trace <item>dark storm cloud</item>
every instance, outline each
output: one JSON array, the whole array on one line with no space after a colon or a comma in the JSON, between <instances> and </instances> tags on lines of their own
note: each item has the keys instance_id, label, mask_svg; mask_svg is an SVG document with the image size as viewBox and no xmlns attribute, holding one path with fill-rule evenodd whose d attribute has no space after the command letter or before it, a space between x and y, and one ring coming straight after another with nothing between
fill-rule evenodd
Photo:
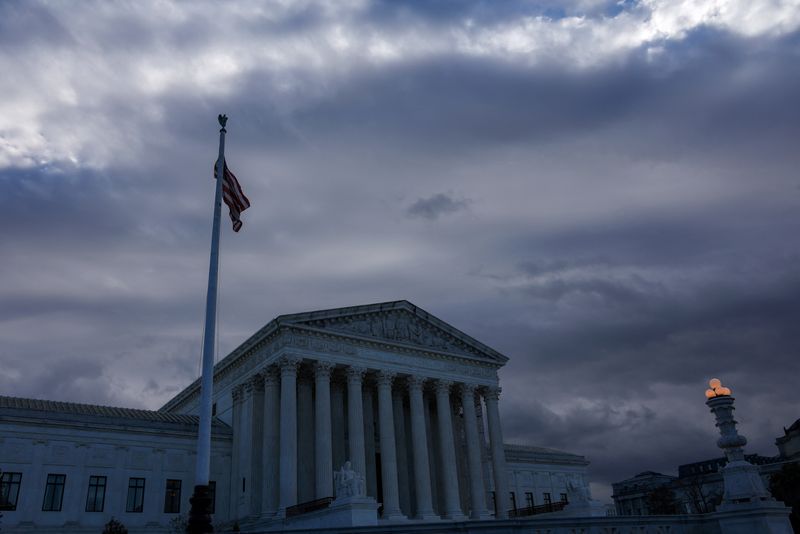
<instances>
[{"instance_id":1,"label":"dark storm cloud","mask_svg":"<svg viewBox=\"0 0 800 534\"><path fill-rule=\"evenodd\" d=\"M411 204L406 210L408 215L412 217L421 217L430 220L435 220L441 216L459 211L467 208L469 201L462 199L455 199L448 195L443 193L439 193L427 198L420 198Z\"/></svg>"},{"instance_id":2,"label":"dark storm cloud","mask_svg":"<svg viewBox=\"0 0 800 534\"><path fill-rule=\"evenodd\" d=\"M718 374L740 394L737 415L755 453L774 454L773 438L796 417L797 392L785 383L798 373L798 279L800 203L796 141L800 132L798 45L800 38L791 19L781 26L743 27L737 19L674 29L670 3L490 2L381 3L330 10L307 2L274 9L223 10L199 2L170 14L136 4L89 13L55 12L57 7L0 3L5 71L16 73L0 121L0 220L2 224L0 389L7 394L155 408L196 377L210 228L211 166L216 156L217 112L230 115L227 158L253 203L240 234L223 234L219 350L224 354L277 314L406 298L511 357L502 372L504 432L509 439L589 455L594 481L605 485L647 469L673 471L678 464L716 456L714 427L703 401L704 380ZM601 35L626 36L640 30L648 36L621 48ZM233 31L217 35L221 23Z\"/></svg>"}]
</instances>

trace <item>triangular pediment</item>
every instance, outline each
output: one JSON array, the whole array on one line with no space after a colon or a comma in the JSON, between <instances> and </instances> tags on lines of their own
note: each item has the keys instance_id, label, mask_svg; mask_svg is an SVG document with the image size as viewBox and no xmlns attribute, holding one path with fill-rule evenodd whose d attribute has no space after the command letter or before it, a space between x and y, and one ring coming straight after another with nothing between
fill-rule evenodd
<instances>
[{"instance_id":1,"label":"triangular pediment","mask_svg":"<svg viewBox=\"0 0 800 534\"><path fill-rule=\"evenodd\" d=\"M423 350L453 354L497 364L504 364L508 358L407 301L396 301L387 303L327 310L282 316L278 318L279 324L301 326L357 338L375 340L385 343L415 347Z\"/></svg>"}]
</instances>

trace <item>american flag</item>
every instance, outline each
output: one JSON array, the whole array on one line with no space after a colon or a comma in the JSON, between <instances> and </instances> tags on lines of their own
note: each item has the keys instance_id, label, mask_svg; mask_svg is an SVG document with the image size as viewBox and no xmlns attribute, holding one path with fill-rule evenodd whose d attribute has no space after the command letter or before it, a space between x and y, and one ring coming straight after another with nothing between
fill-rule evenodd
<instances>
[{"instance_id":1,"label":"american flag","mask_svg":"<svg viewBox=\"0 0 800 534\"><path fill-rule=\"evenodd\" d=\"M223 198L224 202L229 208L229 214L232 221L234 231L238 232L243 224L240 218L240 214L250 206L250 202L243 192L236 177L228 168L226 162L224 162L224 178L222 186ZM214 177L217 178L217 167L215 164L214 169Z\"/></svg>"}]
</instances>

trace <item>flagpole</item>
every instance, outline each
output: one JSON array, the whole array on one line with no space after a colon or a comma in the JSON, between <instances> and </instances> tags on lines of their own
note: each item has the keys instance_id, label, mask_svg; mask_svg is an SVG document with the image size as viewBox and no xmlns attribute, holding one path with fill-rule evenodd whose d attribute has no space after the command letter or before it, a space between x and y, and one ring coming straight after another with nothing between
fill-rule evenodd
<instances>
[{"instance_id":1,"label":"flagpole","mask_svg":"<svg viewBox=\"0 0 800 534\"><path fill-rule=\"evenodd\" d=\"M205 322L202 357L201 396L199 411L199 424L194 494L190 500L191 506L187 528L189 534L213 532L210 514L211 500L209 490L211 439L211 423L214 351L215 345L217 296L222 185L224 174L224 155L227 115L219 115L218 120L221 127L219 139L219 154L216 167L215 195Z\"/></svg>"}]
</instances>

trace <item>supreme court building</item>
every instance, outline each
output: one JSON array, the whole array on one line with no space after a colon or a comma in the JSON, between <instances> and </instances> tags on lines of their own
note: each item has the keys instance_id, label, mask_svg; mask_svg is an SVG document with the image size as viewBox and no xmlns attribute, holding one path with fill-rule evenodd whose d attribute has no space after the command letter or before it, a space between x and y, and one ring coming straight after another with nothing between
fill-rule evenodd
<instances>
[{"instance_id":1,"label":"supreme court building","mask_svg":"<svg viewBox=\"0 0 800 534\"><path fill-rule=\"evenodd\" d=\"M500 416L500 386L497 373L508 358L407 301L394 302L278 316L215 365L211 479L214 487L214 518L220 522L238 522L244 529L274 528L302 519L304 508L318 510L336 496L334 476L349 460L352 472L363 480L366 497L374 500L378 521L390 522L507 518L509 510L560 501L570 486L588 486L585 457L539 447L504 444ZM3 532L93 532L113 515L134 532L157 532L178 515L186 513L193 483L199 390L198 379L156 411L149 411L0 397L0 466L2 477Z\"/></svg>"}]
</instances>

